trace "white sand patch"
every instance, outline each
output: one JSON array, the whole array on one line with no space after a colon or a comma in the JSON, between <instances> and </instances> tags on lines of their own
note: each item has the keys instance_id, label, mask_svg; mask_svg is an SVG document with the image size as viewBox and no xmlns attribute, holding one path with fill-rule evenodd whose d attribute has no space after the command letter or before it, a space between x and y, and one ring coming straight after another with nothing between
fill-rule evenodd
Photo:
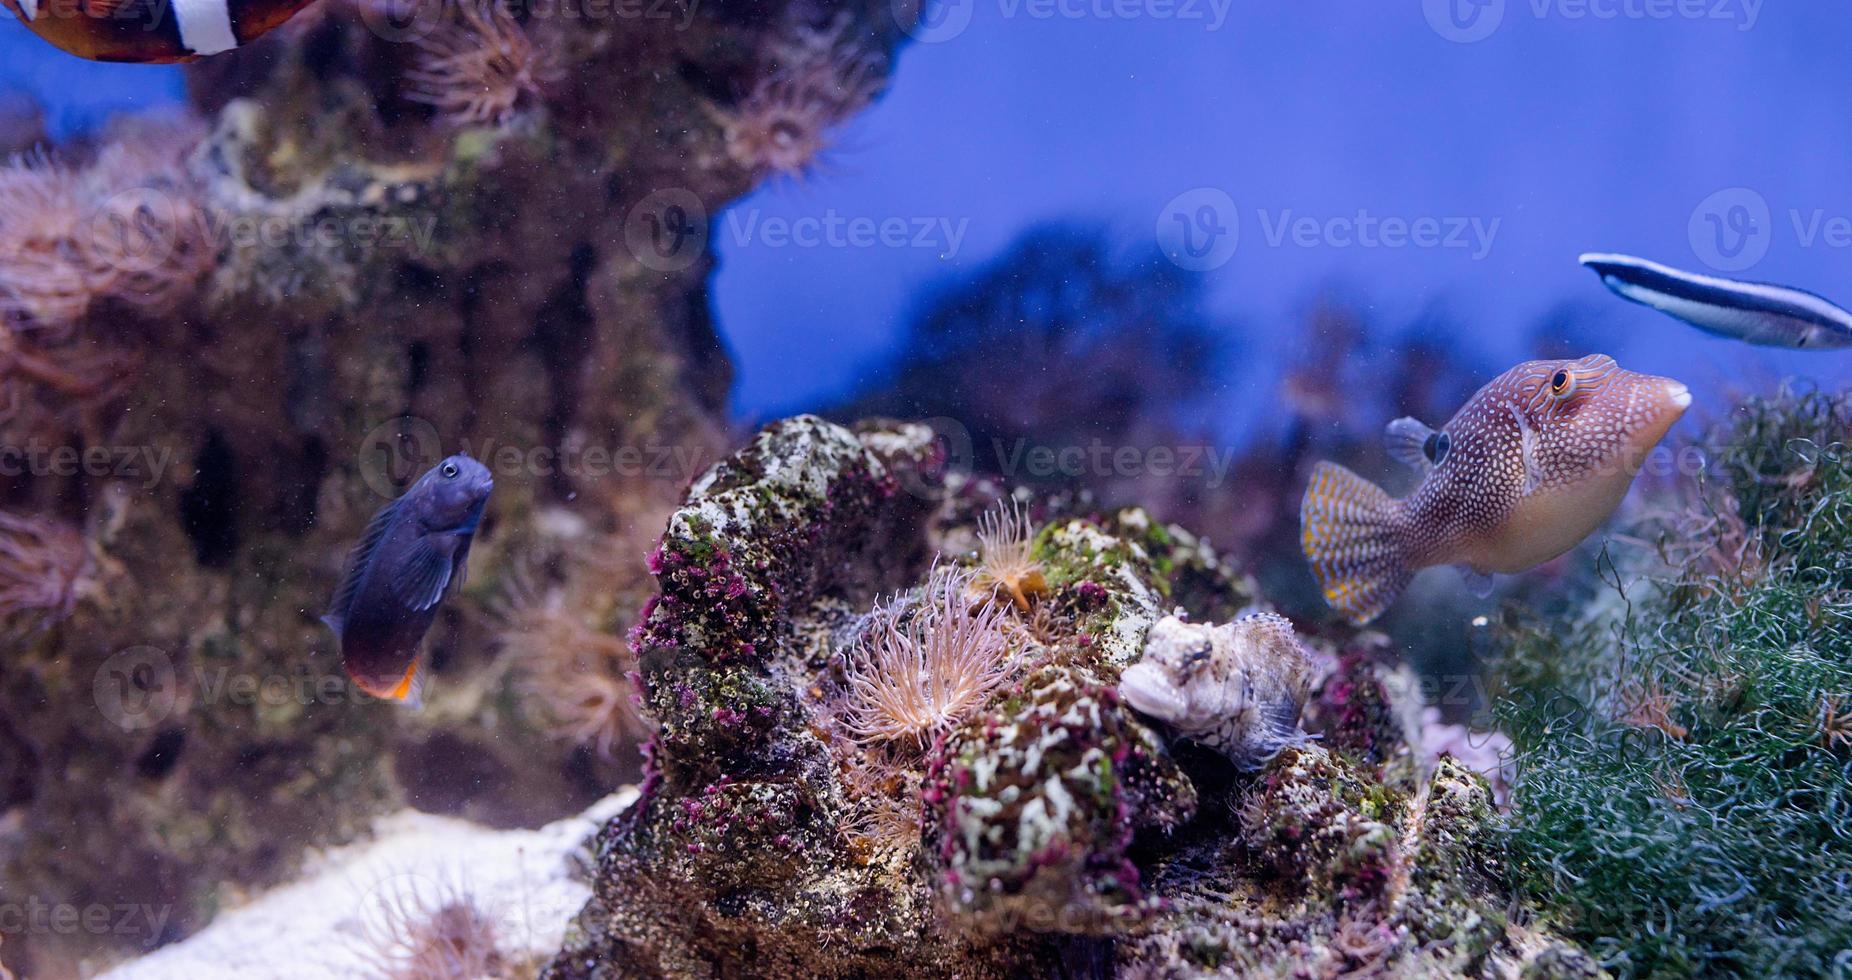
<instances>
[{"instance_id":1,"label":"white sand patch","mask_svg":"<svg viewBox=\"0 0 1852 980\"><path fill-rule=\"evenodd\" d=\"M494 922L499 947L510 957L548 957L560 947L567 923L590 897L589 887L572 870L580 845L603 824L637 799L630 788L599 801L584 813L534 830L498 831L453 818L406 811L384 817L375 826L375 839L312 855L300 879L223 913L196 935L103 974L111 980L227 980L255 977L313 980L369 975L369 936L381 935L384 911L394 905L429 904L430 897L465 895Z\"/></svg>"}]
</instances>

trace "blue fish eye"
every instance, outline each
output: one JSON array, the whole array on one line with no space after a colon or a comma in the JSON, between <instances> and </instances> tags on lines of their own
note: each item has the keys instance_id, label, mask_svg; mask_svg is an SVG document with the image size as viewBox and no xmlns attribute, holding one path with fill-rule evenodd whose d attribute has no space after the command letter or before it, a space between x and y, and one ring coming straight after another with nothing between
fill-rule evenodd
<instances>
[{"instance_id":1,"label":"blue fish eye","mask_svg":"<svg viewBox=\"0 0 1852 980\"><path fill-rule=\"evenodd\" d=\"M454 478L458 475L459 470L455 463L445 462L440 471L445 478Z\"/></svg>"}]
</instances>

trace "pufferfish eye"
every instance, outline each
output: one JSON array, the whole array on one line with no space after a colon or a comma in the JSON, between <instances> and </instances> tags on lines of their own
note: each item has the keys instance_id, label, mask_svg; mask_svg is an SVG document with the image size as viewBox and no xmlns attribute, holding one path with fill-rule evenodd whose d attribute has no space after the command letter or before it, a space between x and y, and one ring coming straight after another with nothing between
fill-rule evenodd
<instances>
[{"instance_id":1,"label":"pufferfish eye","mask_svg":"<svg viewBox=\"0 0 1852 980\"><path fill-rule=\"evenodd\" d=\"M1449 453L1451 443L1450 436L1444 432L1437 432L1430 435L1424 444L1423 449L1424 454L1429 461L1435 465L1441 464Z\"/></svg>"},{"instance_id":2,"label":"pufferfish eye","mask_svg":"<svg viewBox=\"0 0 1852 980\"><path fill-rule=\"evenodd\" d=\"M1555 372L1550 381L1550 390L1553 395L1559 398L1565 398L1573 394L1577 387L1575 375L1565 369L1560 369Z\"/></svg>"},{"instance_id":3,"label":"pufferfish eye","mask_svg":"<svg viewBox=\"0 0 1852 980\"><path fill-rule=\"evenodd\" d=\"M453 478L457 477L459 473L459 469L455 463L447 462L442 465L440 472L446 478Z\"/></svg>"}]
</instances>

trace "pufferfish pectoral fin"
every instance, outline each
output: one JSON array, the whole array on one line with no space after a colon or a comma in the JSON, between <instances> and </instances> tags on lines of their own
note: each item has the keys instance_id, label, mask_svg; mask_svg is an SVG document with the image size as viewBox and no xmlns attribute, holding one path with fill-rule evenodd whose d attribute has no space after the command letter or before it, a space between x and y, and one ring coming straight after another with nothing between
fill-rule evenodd
<instances>
[{"instance_id":1,"label":"pufferfish pectoral fin","mask_svg":"<svg viewBox=\"0 0 1852 980\"><path fill-rule=\"evenodd\" d=\"M1423 473L1432 468L1433 462L1429 455L1430 440L1436 439L1436 431L1413 417L1404 417L1389 422L1384 434L1385 449L1392 458Z\"/></svg>"},{"instance_id":2,"label":"pufferfish pectoral fin","mask_svg":"<svg viewBox=\"0 0 1852 980\"><path fill-rule=\"evenodd\" d=\"M1492 574L1481 572L1465 564L1456 565L1469 592L1477 598L1488 598L1495 589L1495 578Z\"/></svg>"}]
</instances>

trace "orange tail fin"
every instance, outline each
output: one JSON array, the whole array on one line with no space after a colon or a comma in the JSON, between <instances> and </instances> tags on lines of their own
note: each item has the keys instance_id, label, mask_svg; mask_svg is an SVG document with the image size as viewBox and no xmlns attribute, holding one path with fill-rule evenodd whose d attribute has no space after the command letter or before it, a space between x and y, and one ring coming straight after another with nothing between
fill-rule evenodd
<instances>
[{"instance_id":1,"label":"orange tail fin","mask_svg":"<svg viewBox=\"0 0 1852 980\"><path fill-rule=\"evenodd\" d=\"M1413 574L1407 563L1407 520L1404 506L1375 485L1336 463L1323 462L1315 466L1301 505L1302 546L1329 604L1343 613L1359 626L1381 615L1406 587Z\"/></svg>"}]
</instances>

